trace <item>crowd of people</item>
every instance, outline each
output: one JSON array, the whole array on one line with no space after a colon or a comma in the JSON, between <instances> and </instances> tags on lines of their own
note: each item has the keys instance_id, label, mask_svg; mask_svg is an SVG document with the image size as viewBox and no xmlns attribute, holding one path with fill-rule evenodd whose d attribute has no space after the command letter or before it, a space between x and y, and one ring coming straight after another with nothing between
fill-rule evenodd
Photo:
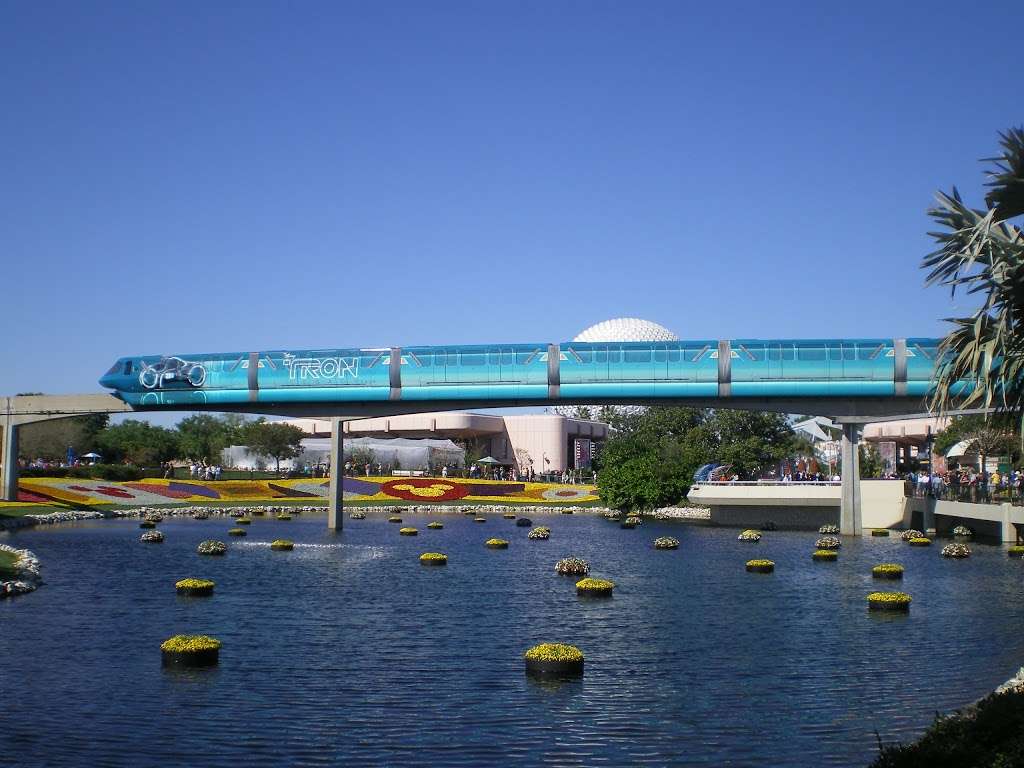
<instances>
[{"instance_id":1,"label":"crowd of people","mask_svg":"<svg viewBox=\"0 0 1024 768\"><path fill-rule=\"evenodd\" d=\"M905 478L908 495L919 497L931 497L942 500L968 501L978 503L987 503L1004 501L1020 503L1024 498L1024 468L1002 472L996 470L992 472L980 471L972 467L952 469L942 473L938 472L910 471Z\"/></svg>"}]
</instances>

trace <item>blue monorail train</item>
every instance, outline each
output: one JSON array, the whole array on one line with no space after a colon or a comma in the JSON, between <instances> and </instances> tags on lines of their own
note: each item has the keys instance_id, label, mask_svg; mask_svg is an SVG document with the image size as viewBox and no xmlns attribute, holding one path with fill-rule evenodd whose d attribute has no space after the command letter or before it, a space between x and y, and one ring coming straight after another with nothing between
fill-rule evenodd
<instances>
[{"instance_id":1,"label":"blue monorail train","mask_svg":"<svg viewBox=\"0 0 1024 768\"><path fill-rule=\"evenodd\" d=\"M895 339L769 340L748 339L660 342L529 344L333 349L129 357L120 358L99 381L127 403L141 407L339 402L412 401L508 401L649 399L864 396L924 396L930 389L939 339Z\"/></svg>"}]
</instances>

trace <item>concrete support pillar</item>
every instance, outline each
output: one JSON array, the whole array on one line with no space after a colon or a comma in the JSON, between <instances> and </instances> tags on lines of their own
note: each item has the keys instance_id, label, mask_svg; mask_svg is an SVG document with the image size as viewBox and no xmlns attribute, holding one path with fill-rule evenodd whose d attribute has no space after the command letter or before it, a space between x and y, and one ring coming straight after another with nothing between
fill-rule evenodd
<instances>
[{"instance_id":1,"label":"concrete support pillar","mask_svg":"<svg viewBox=\"0 0 1024 768\"><path fill-rule=\"evenodd\" d=\"M1009 502L1001 505L1002 514L1001 535L1002 542L1007 543L1016 544L1018 539L1016 526L1011 521L1012 506Z\"/></svg>"},{"instance_id":2,"label":"concrete support pillar","mask_svg":"<svg viewBox=\"0 0 1024 768\"><path fill-rule=\"evenodd\" d=\"M0 464L0 499L7 501L17 501L18 489L18 427L9 419L5 419L2 423L3 429Z\"/></svg>"},{"instance_id":3,"label":"concrete support pillar","mask_svg":"<svg viewBox=\"0 0 1024 768\"><path fill-rule=\"evenodd\" d=\"M861 487L859 473L859 455L860 425L850 423L842 423L843 430L841 446L842 451L840 531L844 535L860 535L862 531L861 512Z\"/></svg>"},{"instance_id":4,"label":"concrete support pillar","mask_svg":"<svg viewBox=\"0 0 1024 768\"><path fill-rule=\"evenodd\" d=\"M330 476L328 500L328 530L339 531L343 529L343 476L344 468L343 445L343 420L334 417L331 421L332 427L330 441L331 450L330 455Z\"/></svg>"}]
</instances>

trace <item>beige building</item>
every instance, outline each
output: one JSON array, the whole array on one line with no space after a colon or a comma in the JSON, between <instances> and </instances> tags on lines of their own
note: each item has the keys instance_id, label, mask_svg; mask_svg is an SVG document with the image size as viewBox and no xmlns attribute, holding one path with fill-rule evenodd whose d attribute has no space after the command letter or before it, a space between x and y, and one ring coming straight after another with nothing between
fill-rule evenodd
<instances>
[{"instance_id":1,"label":"beige building","mask_svg":"<svg viewBox=\"0 0 1024 768\"><path fill-rule=\"evenodd\" d=\"M460 441L478 441L482 453L524 472L531 467L539 474L589 467L593 456L607 438L608 426L602 422L577 419L557 414L533 414L499 415L458 412L438 412L346 421L344 425L345 437L410 438L445 438ZM293 419L288 422L297 426L312 437L328 437L331 430L331 421L310 419Z\"/></svg>"}]
</instances>

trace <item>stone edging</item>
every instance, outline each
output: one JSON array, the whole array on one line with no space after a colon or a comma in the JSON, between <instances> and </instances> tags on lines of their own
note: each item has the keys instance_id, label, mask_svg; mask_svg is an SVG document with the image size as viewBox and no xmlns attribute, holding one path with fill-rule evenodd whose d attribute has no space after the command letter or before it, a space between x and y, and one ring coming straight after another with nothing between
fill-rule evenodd
<instances>
[{"instance_id":1,"label":"stone edging","mask_svg":"<svg viewBox=\"0 0 1024 768\"><path fill-rule=\"evenodd\" d=\"M0 598L33 592L42 583L39 559L29 550L15 548L0 543L0 551L10 552L18 556L14 564L18 572L18 579L0 582Z\"/></svg>"}]
</instances>

